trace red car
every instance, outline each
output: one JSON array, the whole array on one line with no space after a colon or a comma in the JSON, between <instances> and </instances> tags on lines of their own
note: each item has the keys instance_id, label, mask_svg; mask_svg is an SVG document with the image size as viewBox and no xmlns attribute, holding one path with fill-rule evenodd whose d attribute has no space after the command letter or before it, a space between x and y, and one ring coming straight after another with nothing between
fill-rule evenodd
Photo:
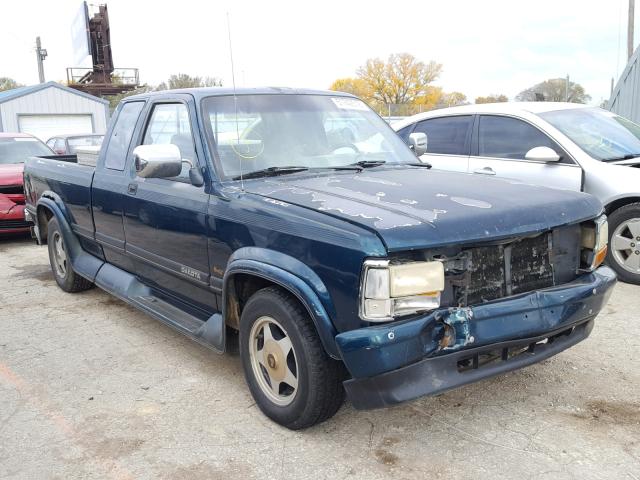
<instances>
[{"instance_id":1,"label":"red car","mask_svg":"<svg viewBox=\"0 0 640 480\"><path fill-rule=\"evenodd\" d=\"M53 151L38 139L30 135L22 133L0 133L0 235L18 233L24 233L29 231L31 224L24 219L24 207L25 201L23 187L23 164L29 156L54 155Z\"/></svg>"}]
</instances>

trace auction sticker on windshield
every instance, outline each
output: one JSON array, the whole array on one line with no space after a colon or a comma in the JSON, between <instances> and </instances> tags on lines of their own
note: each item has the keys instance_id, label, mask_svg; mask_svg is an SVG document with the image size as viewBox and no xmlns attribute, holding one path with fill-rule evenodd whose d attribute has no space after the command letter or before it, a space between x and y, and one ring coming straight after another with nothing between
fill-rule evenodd
<instances>
[{"instance_id":1,"label":"auction sticker on windshield","mask_svg":"<svg viewBox=\"0 0 640 480\"><path fill-rule=\"evenodd\" d=\"M332 97L332 101L338 108L348 110L354 110L367 111L368 107L361 101L357 99L344 97Z\"/></svg>"}]
</instances>

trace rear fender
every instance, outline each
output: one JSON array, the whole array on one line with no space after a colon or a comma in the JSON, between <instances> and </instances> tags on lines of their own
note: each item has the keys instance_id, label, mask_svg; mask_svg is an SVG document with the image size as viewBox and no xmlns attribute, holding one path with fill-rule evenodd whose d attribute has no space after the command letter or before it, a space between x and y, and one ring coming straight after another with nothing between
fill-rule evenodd
<instances>
[{"instance_id":1,"label":"rear fender","mask_svg":"<svg viewBox=\"0 0 640 480\"><path fill-rule=\"evenodd\" d=\"M59 197L51 192L46 192L40 199L37 204L37 210L39 214L42 209L46 209L57 219L65 244L66 250L73 270L83 277L93 282L100 268L105 262L83 250L78 238L71 228L67 219L65 208ZM41 242L42 216L37 214L36 234Z\"/></svg>"}]
</instances>

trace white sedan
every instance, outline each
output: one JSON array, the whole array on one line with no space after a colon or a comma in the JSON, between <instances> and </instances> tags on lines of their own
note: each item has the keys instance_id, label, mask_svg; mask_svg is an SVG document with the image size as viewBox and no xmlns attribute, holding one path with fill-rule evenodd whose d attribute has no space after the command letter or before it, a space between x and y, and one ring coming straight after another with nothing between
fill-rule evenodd
<instances>
[{"instance_id":1,"label":"white sedan","mask_svg":"<svg viewBox=\"0 0 640 480\"><path fill-rule=\"evenodd\" d=\"M586 192L594 195L602 201L609 219L609 245L608 262L623 281L640 284L640 126L624 118L602 109L579 104L544 102L505 103L470 105L432 111L410 117L391 125L407 144L412 133L426 133L428 142L427 152L419 158L438 169L509 178L523 182Z\"/></svg>"}]
</instances>

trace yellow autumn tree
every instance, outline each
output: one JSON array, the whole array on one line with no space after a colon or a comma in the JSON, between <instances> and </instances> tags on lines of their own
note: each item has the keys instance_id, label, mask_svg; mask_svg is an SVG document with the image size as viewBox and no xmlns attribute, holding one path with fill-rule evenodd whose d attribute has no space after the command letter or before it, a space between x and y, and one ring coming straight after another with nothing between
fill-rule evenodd
<instances>
[{"instance_id":1,"label":"yellow autumn tree","mask_svg":"<svg viewBox=\"0 0 640 480\"><path fill-rule=\"evenodd\" d=\"M370 59L361 67L357 71L358 78L362 80L370 91L373 98L383 104L413 104L417 98L428 94L430 84L439 77L442 71L442 65L434 61L426 63L417 60L413 55L407 53L391 54L386 62L379 58Z\"/></svg>"}]
</instances>

